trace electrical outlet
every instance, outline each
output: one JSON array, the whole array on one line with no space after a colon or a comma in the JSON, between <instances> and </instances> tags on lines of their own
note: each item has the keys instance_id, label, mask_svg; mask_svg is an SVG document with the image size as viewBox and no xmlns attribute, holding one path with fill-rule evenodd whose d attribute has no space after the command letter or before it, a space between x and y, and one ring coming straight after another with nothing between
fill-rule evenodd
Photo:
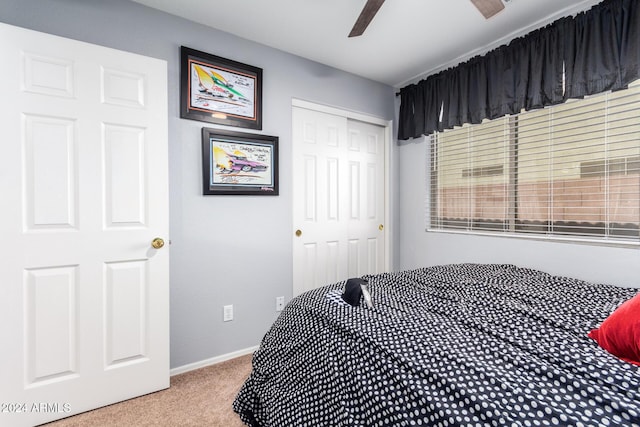
<instances>
[{"instance_id":1,"label":"electrical outlet","mask_svg":"<svg viewBox=\"0 0 640 427\"><path fill-rule=\"evenodd\" d=\"M227 305L223 307L223 321L225 322L234 320L233 319L233 305Z\"/></svg>"},{"instance_id":2,"label":"electrical outlet","mask_svg":"<svg viewBox=\"0 0 640 427\"><path fill-rule=\"evenodd\" d=\"M279 296L281 297L276 297L276 311L279 312L283 310L284 308L284 296Z\"/></svg>"}]
</instances>

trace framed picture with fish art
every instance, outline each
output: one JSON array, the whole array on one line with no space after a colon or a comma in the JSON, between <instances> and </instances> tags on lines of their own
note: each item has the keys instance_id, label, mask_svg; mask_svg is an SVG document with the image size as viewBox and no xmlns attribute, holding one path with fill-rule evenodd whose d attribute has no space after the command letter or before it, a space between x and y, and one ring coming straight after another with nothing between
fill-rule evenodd
<instances>
[{"instance_id":1,"label":"framed picture with fish art","mask_svg":"<svg viewBox=\"0 0 640 427\"><path fill-rule=\"evenodd\" d=\"M238 62L181 46L181 118L203 121L224 125L262 130L262 69Z\"/></svg>"},{"instance_id":2,"label":"framed picture with fish art","mask_svg":"<svg viewBox=\"0 0 640 427\"><path fill-rule=\"evenodd\" d=\"M278 137L261 134L255 134L224 129L205 128L202 131L202 149L203 195L278 195Z\"/></svg>"}]
</instances>

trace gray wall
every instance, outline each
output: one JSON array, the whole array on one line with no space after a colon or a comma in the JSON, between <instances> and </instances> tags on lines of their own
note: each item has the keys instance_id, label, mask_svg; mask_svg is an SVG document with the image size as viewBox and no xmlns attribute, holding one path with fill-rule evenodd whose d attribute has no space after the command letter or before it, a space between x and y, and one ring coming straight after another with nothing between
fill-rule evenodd
<instances>
[{"instance_id":1,"label":"gray wall","mask_svg":"<svg viewBox=\"0 0 640 427\"><path fill-rule=\"evenodd\" d=\"M297 98L368 114L387 120L394 116L394 88L349 74L124 0L0 0L0 21L15 25L162 59L168 61L171 264L171 367L177 367L257 345L276 316L275 296L284 296L289 301L292 291L291 100ZM216 127L208 124L179 118L179 49L182 45L263 68L263 133L280 137L280 197L202 196L200 140L202 126ZM235 310L235 321L222 323L222 306L233 303Z\"/></svg>"},{"instance_id":2,"label":"gray wall","mask_svg":"<svg viewBox=\"0 0 640 427\"><path fill-rule=\"evenodd\" d=\"M399 207L401 228L399 238L401 242L399 260L401 269L417 268L421 266L463 262L509 263L539 269L552 274L574 277L593 282L613 284L630 287L640 287L640 249L589 245L560 242L539 241L502 237L470 236L438 232L425 232L427 225L425 206L427 184L428 154L426 138L421 138L402 143L399 152L399 188L414 188L412 192L402 191L399 196Z\"/></svg>"}]
</instances>

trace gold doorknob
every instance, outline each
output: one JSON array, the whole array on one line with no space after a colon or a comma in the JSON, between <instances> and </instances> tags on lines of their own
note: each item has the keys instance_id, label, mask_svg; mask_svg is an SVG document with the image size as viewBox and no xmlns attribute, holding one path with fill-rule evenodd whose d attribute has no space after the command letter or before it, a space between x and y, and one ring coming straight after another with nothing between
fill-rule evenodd
<instances>
[{"instance_id":1,"label":"gold doorknob","mask_svg":"<svg viewBox=\"0 0 640 427\"><path fill-rule=\"evenodd\" d=\"M295 235L298 237L300 237L302 235L302 231L299 229L295 231Z\"/></svg>"},{"instance_id":2,"label":"gold doorknob","mask_svg":"<svg viewBox=\"0 0 640 427\"><path fill-rule=\"evenodd\" d=\"M154 238L151 243L152 247L156 249L159 249L163 247L165 243L163 239L161 238Z\"/></svg>"},{"instance_id":3,"label":"gold doorknob","mask_svg":"<svg viewBox=\"0 0 640 427\"><path fill-rule=\"evenodd\" d=\"M384 225L382 224L380 224L378 228L379 228L380 232L381 231L384 229Z\"/></svg>"}]
</instances>

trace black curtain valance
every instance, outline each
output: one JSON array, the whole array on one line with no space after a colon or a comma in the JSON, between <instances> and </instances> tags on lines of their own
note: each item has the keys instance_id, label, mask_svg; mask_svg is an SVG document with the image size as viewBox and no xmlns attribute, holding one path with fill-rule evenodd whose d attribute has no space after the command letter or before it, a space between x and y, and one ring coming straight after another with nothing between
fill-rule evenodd
<instances>
[{"instance_id":1,"label":"black curtain valance","mask_svg":"<svg viewBox=\"0 0 640 427\"><path fill-rule=\"evenodd\" d=\"M403 140L417 137L468 123L479 123L486 118L492 119L563 102L571 98L577 98L609 90L619 90L640 77L640 9L638 0L607 0L573 17L562 18L545 27L518 38L482 56L478 56L456 66L432 75L417 83L400 89L400 101L398 139Z\"/></svg>"}]
</instances>

